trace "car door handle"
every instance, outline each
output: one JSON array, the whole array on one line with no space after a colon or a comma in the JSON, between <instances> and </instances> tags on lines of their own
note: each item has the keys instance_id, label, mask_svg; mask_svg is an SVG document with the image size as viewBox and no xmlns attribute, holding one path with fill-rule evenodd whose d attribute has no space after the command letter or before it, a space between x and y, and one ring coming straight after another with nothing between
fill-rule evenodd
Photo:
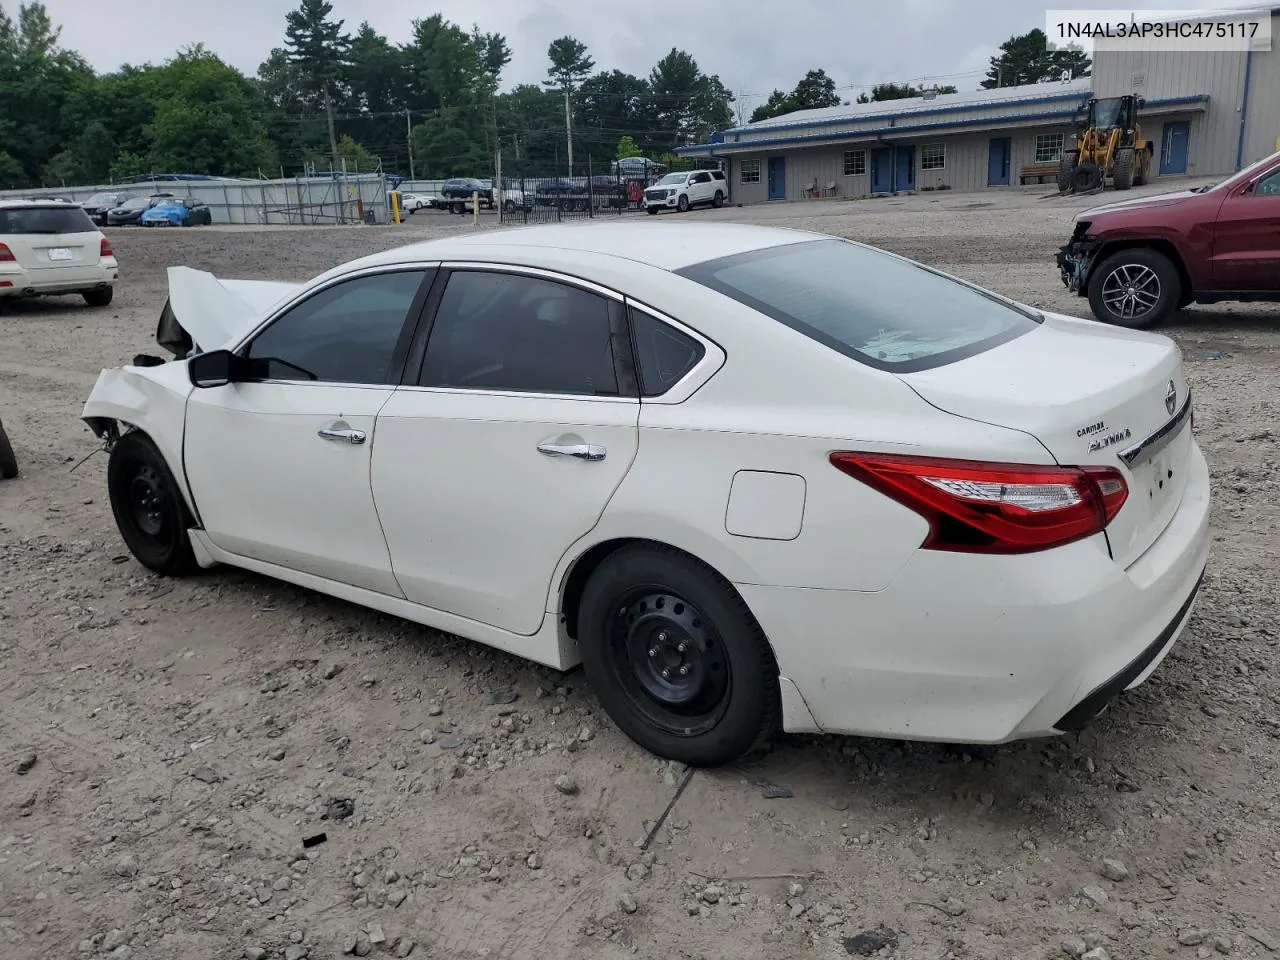
<instances>
[{"instance_id":1,"label":"car door handle","mask_svg":"<svg viewBox=\"0 0 1280 960\"><path fill-rule=\"evenodd\" d=\"M363 444L367 438L364 431L347 428L322 428L317 431L320 438L332 441L343 441L353 444Z\"/></svg>"},{"instance_id":2,"label":"car door handle","mask_svg":"<svg viewBox=\"0 0 1280 960\"><path fill-rule=\"evenodd\" d=\"M537 448L539 452L547 456L558 457L564 456L577 458L593 462L605 459L607 450L601 446L583 443L575 444L541 443Z\"/></svg>"}]
</instances>

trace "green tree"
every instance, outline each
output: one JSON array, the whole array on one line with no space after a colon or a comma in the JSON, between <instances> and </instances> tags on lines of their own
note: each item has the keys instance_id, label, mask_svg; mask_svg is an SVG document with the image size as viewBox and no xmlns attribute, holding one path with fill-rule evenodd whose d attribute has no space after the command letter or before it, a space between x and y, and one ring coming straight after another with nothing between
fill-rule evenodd
<instances>
[{"instance_id":1,"label":"green tree","mask_svg":"<svg viewBox=\"0 0 1280 960\"><path fill-rule=\"evenodd\" d=\"M381 165L379 158L373 154L350 136L343 134L338 141L339 168L345 163L345 169L352 173L365 173L377 171ZM324 162L326 158L322 152L314 152L311 159L315 163Z\"/></svg>"},{"instance_id":2,"label":"green tree","mask_svg":"<svg viewBox=\"0 0 1280 960\"><path fill-rule=\"evenodd\" d=\"M1015 35L1003 43L998 54L991 58L986 79L981 82L981 87L988 89L1040 83L1057 80L1064 70L1069 70L1073 78L1091 75L1091 60L1081 49L1075 49L1050 51L1043 31L1036 28L1023 35Z\"/></svg>"},{"instance_id":3,"label":"green tree","mask_svg":"<svg viewBox=\"0 0 1280 960\"><path fill-rule=\"evenodd\" d=\"M603 169L613 160L618 139L625 135L632 136L643 155L651 155L658 145L652 142L651 132L656 124L654 102L647 80L618 70L596 73L582 83L578 95L580 122L574 139L591 159L593 169Z\"/></svg>"},{"instance_id":4,"label":"green tree","mask_svg":"<svg viewBox=\"0 0 1280 960\"><path fill-rule=\"evenodd\" d=\"M789 94L775 89L766 101L753 111L750 120L754 122L801 110L828 108L840 105L842 101L837 93L834 80L821 69L809 70Z\"/></svg>"},{"instance_id":5,"label":"green tree","mask_svg":"<svg viewBox=\"0 0 1280 960\"><path fill-rule=\"evenodd\" d=\"M302 81L310 91L318 93L323 103L327 120L332 164L336 169L338 158L337 138L333 104L349 61L350 37L342 32L343 20L330 19L334 6L327 0L301 0L300 6L286 15L286 43L289 59L299 67Z\"/></svg>"},{"instance_id":6,"label":"green tree","mask_svg":"<svg viewBox=\"0 0 1280 960\"><path fill-rule=\"evenodd\" d=\"M571 94L578 88L591 72L595 65L594 61L588 54L586 45L571 36L565 36L552 41L548 48L547 55L551 65L548 69L548 79L543 81L545 86Z\"/></svg>"},{"instance_id":7,"label":"green tree","mask_svg":"<svg viewBox=\"0 0 1280 960\"><path fill-rule=\"evenodd\" d=\"M615 158L620 160L635 157L641 157L644 155L642 151L631 136L623 136L619 141L616 149Z\"/></svg>"},{"instance_id":8,"label":"green tree","mask_svg":"<svg viewBox=\"0 0 1280 960\"><path fill-rule=\"evenodd\" d=\"M686 52L673 48L652 69L649 80L657 114L657 125L662 133L654 138L667 148L708 140L711 134L728 127L732 121L732 95L717 76L703 74L693 57Z\"/></svg>"}]
</instances>

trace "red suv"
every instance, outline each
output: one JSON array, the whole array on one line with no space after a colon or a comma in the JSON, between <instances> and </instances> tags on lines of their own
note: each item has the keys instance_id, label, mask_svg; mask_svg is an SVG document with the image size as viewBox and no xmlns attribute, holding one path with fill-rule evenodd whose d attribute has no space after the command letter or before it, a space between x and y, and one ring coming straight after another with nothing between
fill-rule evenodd
<instances>
[{"instance_id":1,"label":"red suv","mask_svg":"<svg viewBox=\"0 0 1280 960\"><path fill-rule=\"evenodd\" d=\"M1104 322L1132 328L1153 327L1186 304L1228 301L1280 301L1280 152L1251 165L1217 185L1122 201L1077 214L1071 239L1056 256L1063 282L1071 291L1088 297L1094 317Z\"/></svg>"}]
</instances>

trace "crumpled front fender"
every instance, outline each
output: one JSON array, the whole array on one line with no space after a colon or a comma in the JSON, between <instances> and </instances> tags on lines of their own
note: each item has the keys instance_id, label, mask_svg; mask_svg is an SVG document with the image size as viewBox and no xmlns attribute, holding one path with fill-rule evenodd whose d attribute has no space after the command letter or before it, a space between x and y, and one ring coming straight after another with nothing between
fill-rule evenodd
<instances>
[{"instance_id":1,"label":"crumpled front fender","mask_svg":"<svg viewBox=\"0 0 1280 960\"><path fill-rule=\"evenodd\" d=\"M109 443L126 430L133 429L145 432L161 452L193 515L198 516L186 479L182 456L186 401L193 388L189 380L186 362L174 361L150 367L127 366L102 370L83 408L82 417L96 436Z\"/></svg>"}]
</instances>

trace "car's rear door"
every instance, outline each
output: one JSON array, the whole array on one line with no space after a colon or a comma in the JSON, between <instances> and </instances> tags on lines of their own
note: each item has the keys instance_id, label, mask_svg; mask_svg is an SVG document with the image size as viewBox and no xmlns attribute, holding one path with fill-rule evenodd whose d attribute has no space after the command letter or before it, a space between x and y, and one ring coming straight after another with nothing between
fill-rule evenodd
<instances>
[{"instance_id":1,"label":"car's rear door","mask_svg":"<svg viewBox=\"0 0 1280 960\"><path fill-rule=\"evenodd\" d=\"M373 489L397 579L408 600L518 634L533 635L543 624L551 578L566 549L593 528L633 462L637 448L639 405L621 298L590 284L543 271L478 264L454 264L436 285L434 314L411 349L405 382L379 413L372 465Z\"/></svg>"},{"instance_id":2,"label":"car's rear door","mask_svg":"<svg viewBox=\"0 0 1280 960\"><path fill-rule=\"evenodd\" d=\"M1217 290L1227 292L1253 292L1280 291L1280 162L1242 186L1234 188L1221 204L1214 227L1213 258L1214 285Z\"/></svg>"},{"instance_id":3,"label":"car's rear door","mask_svg":"<svg viewBox=\"0 0 1280 960\"><path fill-rule=\"evenodd\" d=\"M370 456L381 441L375 427L378 411L387 403L401 374L411 332L435 272L432 266L409 268L378 268L328 285L289 307L257 333L241 352L251 360L257 379L193 391L188 402L183 461L197 511L211 542L230 553L385 594L400 596L370 488Z\"/></svg>"}]
</instances>

